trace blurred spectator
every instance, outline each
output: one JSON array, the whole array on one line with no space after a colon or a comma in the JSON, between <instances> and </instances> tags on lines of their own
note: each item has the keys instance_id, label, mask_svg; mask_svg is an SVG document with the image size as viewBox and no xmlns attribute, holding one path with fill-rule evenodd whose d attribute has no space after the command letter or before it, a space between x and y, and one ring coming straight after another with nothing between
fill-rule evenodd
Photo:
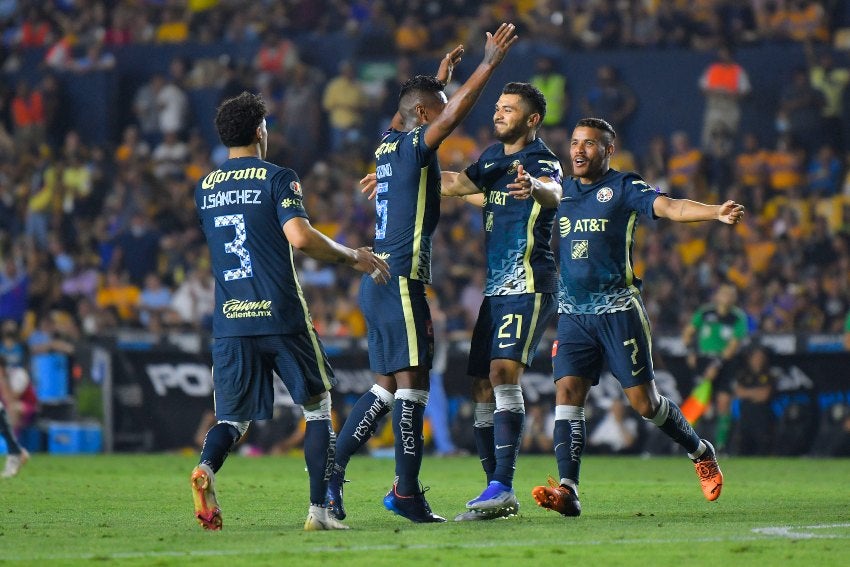
<instances>
[{"instance_id":1,"label":"blurred spectator","mask_svg":"<svg viewBox=\"0 0 850 567\"><path fill-rule=\"evenodd\" d=\"M110 52L104 50L104 46L102 42L98 41L92 43L86 47L83 55L71 61L68 69L78 73L85 73L99 71L107 71L113 69L116 64L115 56Z\"/></svg>"},{"instance_id":2,"label":"blurred spectator","mask_svg":"<svg viewBox=\"0 0 850 567\"><path fill-rule=\"evenodd\" d=\"M26 80L20 79L17 84L15 94L11 102L11 109L13 124L13 132L16 144L25 152L35 150L45 141L46 125L46 118L42 93L37 89L33 89Z\"/></svg>"},{"instance_id":3,"label":"blurred spectator","mask_svg":"<svg viewBox=\"0 0 850 567\"><path fill-rule=\"evenodd\" d=\"M166 311L170 310L172 299L172 292L167 286L163 285L162 281L158 274L154 273L149 273L145 278L144 286L141 290L138 307L139 309L139 320L143 327L149 328L152 324L154 319L160 322L169 319L164 316Z\"/></svg>"},{"instance_id":4,"label":"blurred spectator","mask_svg":"<svg viewBox=\"0 0 850 567\"><path fill-rule=\"evenodd\" d=\"M140 288L130 282L126 271L121 271L117 269L110 269L106 274L103 282L96 295L95 301L98 308L103 309L114 309L121 323L132 326L137 321L140 296Z\"/></svg>"},{"instance_id":5,"label":"blurred spectator","mask_svg":"<svg viewBox=\"0 0 850 567\"><path fill-rule=\"evenodd\" d=\"M804 69L798 67L792 71L791 81L785 85L780 94L779 104L776 121L776 127L779 134L789 133L793 143L802 149L807 154L811 153L822 144L825 138L821 118L821 110L824 104L824 99L821 92L813 88Z\"/></svg>"},{"instance_id":6,"label":"blurred spectator","mask_svg":"<svg viewBox=\"0 0 850 567\"><path fill-rule=\"evenodd\" d=\"M178 323L195 330L211 329L212 317L215 306L214 285L213 277L208 268L192 268L188 273L183 282L178 286L173 295L171 306L178 318Z\"/></svg>"},{"instance_id":7,"label":"blurred spectator","mask_svg":"<svg viewBox=\"0 0 850 567\"><path fill-rule=\"evenodd\" d=\"M821 108L821 122L825 135L825 140L833 146L839 154L845 150L844 122L844 97L847 86L850 81L850 72L847 68L835 66L833 57L829 50L823 50L816 59L812 45L808 42L804 45L809 67L809 80L812 87L820 93L823 99L823 104Z\"/></svg>"},{"instance_id":8,"label":"blurred spectator","mask_svg":"<svg viewBox=\"0 0 850 567\"><path fill-rule=\"evenodd\" d=\"M351 61L345 60L340 63L338 75L329 81L325 88L322 100L322 107L329 113L328 120L330 128L330 143L332 151L339 151L345 144L358 141L361 135L360 128L363 122L363 116L362 112L368 105L368 99L360 84L356 79L354 67Z\"/></svg>"},{"instance_id":9,"label":"blurred spectator","mask_svg":"<svg viewBox=\"0 0 850 567\"><path fill-rule=\"evenodd\" d=\"M735 159L734 172L734 183L739 192L736 198L740 200L756 210L761 210L766 200L767 172L767 151L761 147L758 137L752 131L743 135L743 146Z\"/></svg>"},{"instance_id":10,"label":"blurred spectator","mask_svg":"<svg viewBox=\"0 0 850 567\"><path fill-rule=\"evenodd\" d=\"M585 116L601 117L616 127L618 144L624 145L628 139L627 133L630 119L636 109L636 98L631 88L621 80L617 71L614 67L607 65L598 68L596 74L596 82L586 93L582 100L582 111Z\"/></svg>"},{"instance_id":11,"label":"blurred spectator","mask_svg":"<svg viewBox=\"0 0 850 567\"><path fill-rule=\"evenodd\" d=\"M9 319L19 324L23 321L28 305L29 277L23 261L9 253L3 261L3 269L0 273L0 319Z\"/></svg>"},{"instance_id":12,"label":"blurred spectator","mask_svg":"<svg viewBox=\"0 0 850 567\"><path fill-rule=\"evenodd\" d=\"M283 34L278 33L271 29L263 34L263 41L254 58L253 64L262 79L267 81L272 79L281 80L288 79L291 73L300 62L297 48L295 44ZM234 97L240 93L233 93Z\"/></svg>"},{"instance_id":13,"label":"blurred spectator","mask_svg":"<svg viewBox=\"0 0 850 567\"><path fill-rule=\"evenodd\" d=\"M734 436L735 453L742 455L764 455L771 454L773 447L773 433L776 420L771 405L774 390L782 371L771 366L770 353L766 347L755 345L743 352L744 363L734 377L734 392L738 407L738 416Z\"/></svg>"},{"instance_id":14,"label":"blurred spectator","mask_svg":"<svg viewBox=\"0 0 850 567\"><path fill-rule=\"evenodd\" d=\"M542 127L550 127L565 126L570 107L570 98L566 76L555 68L555 59L551 57L539 57L535 62L535 73L528 81L542 92L546 99L546 115L542 123Z\"/></svg>"},{"instance_id":15,"label":"blurred spectator","mask_svg":"<svg viewBox=\"0 0 850 567\"><path fill-rule=\"evenodd\" d=\"M292 149L285 164L297 171L306 171L312 166L318 154L321 137L322 116L319 96L320 90L318 85L319 81L314 69L300 63L293 68L283 99L280 110L280 126L283 139L281 144L274 145Z\"/></svg>"},{"instance_id":16,"label":"blurred spectator","mask_svg":"<svg viewBox=\"0 0 850 567\"><path fill-rule=\"evenodd\" d=\"M767 166L769 186L772 191L772 195L781 194L796 196L803 181L804 151L793 145L791 134L785 133L777 138L775 150L767 154Z\"/></svg>"},{"instance_id":17,"label":"blurred spectator","mask_svg":"<svg viewBox=\"0 0 850 567\"><path fill-rule=\"evenodd\" d=\"M166 6L162 13L162 22L156 27L155 36L156 43L182 43L189 39L188 13L182 11L177 7Z\"/></svg>"},{"instance_id":18,"label":"blurred spectator","mask_svg":"<svg viewBox=\"0 0 850 567\"><path fill-rule=\"evenodd\" d=\"M749 77L745 69L733 59L731 48L727 46L722 46L717 49L716 60L708 66L700 77L699 85L705 97L705 106L701 142L702 146L706 148L710 145L712 133L719 128L726 132L733 138L737 137L739 128L741 113L740 100L752 91Z\"/></svg>"},{"instance_id":19,"label":"blurred spectator","mask_svg":"<svg viewBox=\"0 0 850 567\"><path fill-rule=\"evenodd\" d=\"M830 145L824 143L812 156L807 165L806 180L807 178L806 191L807 195L823 198L831 197L838 194L841 187L843 166Z\"/></svg>"},{"instance_id":20,"label":"blurred spectator","mask_svg":"<svg viewBox=\"0 0 850 567\"><path fill-rule=\"evenodd\" d=\"M406 55L416 54L424 51L428 44L429 40L429 34L428 27L424 25L418 16L414 13L408 13L400 22L395 31L395 45L399 53Z\"/></svg>"},{"instance_id":21,"label":"blurred spectator","mask_svg":"<svg viewBox=\"0 0 850 567\"><path fill-rule=\"evenodd\" d=\"M156 145L151 155L154 175L162 181L169 180L181 176L189 157L189 150L187 144L180 139L176 131L165 132L159 144Z\"/></svg>"},{"instance_id":22,"label":"blurred spectator","mask_svg":"<svg viewBox=\"0 0 850 567\"><path fill-rule=\"evenodd\" d=\"M526 402L526 413L521 450L522 454L551 454L553 447L554 414L549 403L534 403Z\"/></svg>"},{"instance_id":23,"label":"blurred spectator","mask_svg":"<svg viewBox=\"0 0 850 567\"><path fill-rule=\"evenodd\" d=\"M668 179L672 193L677 197L683 197L697 199L704 191L706 182L705 178L703 153L698 149L691 146L688 134L683 131L676 131L671 135L670 152L667 164Z\"/></svg>"},{"instance_id":24,"label":"blurred spectator","mask_svg":"<svg viewBox=\"0 0 850 567\"><path fill-rule=\"evenodd\" d=\"M155 104L157 115L159 133L164 135L171 133L182 135L187 126L189 114L188 96L179 83L181 76L175 76L175 71L182 72L179 60L174 59L170 66L172 78L164 81L159 89L155 91Z\"/></svg>"}]
</instances>

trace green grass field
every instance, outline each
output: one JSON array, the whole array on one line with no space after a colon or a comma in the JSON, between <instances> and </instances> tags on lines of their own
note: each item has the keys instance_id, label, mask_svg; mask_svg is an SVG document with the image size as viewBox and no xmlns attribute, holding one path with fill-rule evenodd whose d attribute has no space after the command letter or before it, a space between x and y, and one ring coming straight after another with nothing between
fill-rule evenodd
<instances>
[{"instance_id":1,"label":"green grass field","mask_svg":"<svg viewBox=\"0 0 850 567\"><path fill-rule=\"evenodd\" d=\"M520 516L504 520L457 523L450 520L483 488L483 477L476 457L426 458L422 474L433 510L450 518L446 524L417 525L384 510L381 500L392 480L393 462L386 459L355 458L349 467L346 501L350 531L305 533L302 528L307 509L307 479L302 458L232 456L216 478L224 519L223 532L205 532L194 522L188 477L196 458L168 455L66 457L36 455L17 478L0 481L0 563L67 565L91 563L130 565L301 565L326 564L357 565L459 564L496 565L761 565L847 565L850 557L850 460L728 458L720 462L726 478L722 498L713 504L703 500L691 463L685 458L632 458L584 457L582 491L583 516L569 519L537 507L529 491L556 470L553 457L520 456L515 486L521 502Z\"/></svg>"}]
</instances>

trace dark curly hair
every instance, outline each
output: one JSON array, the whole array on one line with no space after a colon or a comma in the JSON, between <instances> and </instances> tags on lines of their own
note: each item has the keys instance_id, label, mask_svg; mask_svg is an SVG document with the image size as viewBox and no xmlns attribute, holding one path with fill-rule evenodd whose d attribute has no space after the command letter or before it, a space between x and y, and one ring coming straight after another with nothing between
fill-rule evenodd
<instances>
[{"instance_id":1,"label":"dark curly hair","mask_svg":"<svg viewBox=\"0 0 850 567\"><path fill-rule=\"evenodd\" d=\"M435 94L440 92L444 89L444 85L436 77L424 75L417 75L407 81L402 85L399 96L399 102L403 101L407 96L415 94L421 96L422 93L430 93Z\"/></svg>"},{"instance_id":2,"label":"dark curly hair","mask_svg":"<svg viewBox=\"0 0 850 567\"><path fill-rule=\"evenodd\" d=\"M267 109L262 96L243 91L240 95L226 100L218 107L215 122L220 140L227 147L237 147L248 146L255 140L256 130L266 116Z\"/></svg>"},{"instance_id":3,"label":"dark curly hair","mask_svg":"<svg viewBox=\"0 0 850 567\"><path fill-rule=\"evenodd\" d=\"M541 91L529 83L515 82L508 82L502 90L502 94L512 94L519 95L522 100L527 106L531 114L536 113L540 115L540 124L545 117L547 105L545 97Z\"/></svg>"},{"instance_id":4,"label":"dark curly hair","mask_svg":"<svg viewBox=\"0 0 850 567\"><path fill-rule=\"evenodd\" d=\"M605 133L605 144L611 144L616 137L617 136L613 127L609 122L599 118L583 118L577 122L576 127L587 127L599 130Z\"/></svg>"}]
</instances>

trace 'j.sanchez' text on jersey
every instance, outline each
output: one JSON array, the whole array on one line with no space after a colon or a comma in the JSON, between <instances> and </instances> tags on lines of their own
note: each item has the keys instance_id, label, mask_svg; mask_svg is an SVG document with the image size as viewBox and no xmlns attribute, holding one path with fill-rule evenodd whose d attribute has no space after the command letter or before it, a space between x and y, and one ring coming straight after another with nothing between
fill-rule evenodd
<instances>
[{"instance_id":1,"label":"'j.sanchez' text on jersey","mask_svg":"<svg viewBox=\"0 0 850 567\"><path fill-rule=\"evenodd\" d=\"M385 134L375 152L376 163L377 191L375 202L377 218L373 251L388 262L391 274L430 283L432 236L438 222L440 213L440 169L435 150L425 146L424 136L427 126L420 126L409 132L390 130Z\"/></svg>"},{"instance_id":2,"label":"'j.sanchez' text on jersey","mask_svg":"<svg viewBox=\"0 0 850 567\"><path fill-rule=\"evenodd\" d=\"M304 331L311 322L293 263L292 247L285 237L282 226L293 217L308 217L302 205L302 188L295 172L256 158L244 157L230 159L198 182L195 191L195 200L200 223L209 246L215 283L215 309L213 321L213 336L220 337L294 333Z\"/></svg>"},{"instance_id":3,"label":"'j.sanchez' text on jersey","mask_svg":"<svg viewBox=\"0 0 850 567\"><path fill-rule=\"evenodd\" d=\"M653 217L653 204L659 193L636 174L619 172L611 168L598 182L586 186L577 179L569 178L563 184L563 195L558 211L558 231L560 239L560 268L559 313L599 314L630 309L633 304L631 298L640 292L641 280L634 275L632 259L633 240L638 213Z\"/></svg>"},{"instance_id":4,"label":"'j.sanchez' text on jersey","mask_svg":"<svg viewBox=\"0 0 850 567\"><path fill-rule=\"evenodd\" d=\"M483 191L485 198L483 213L487 262L487 277L484 292L486 296L557 292L558 286L557 268L550 243L556 208L544 208L534 199L519 200L509 196L507 185L514 182L519 164L533 177L548 177L561 184L561 168L559 160L539 138L514 154L505 155L503 143L495 144L486 149L477 162L469 166L465 171L470 180Z\"/></svg>"}]
</instances>

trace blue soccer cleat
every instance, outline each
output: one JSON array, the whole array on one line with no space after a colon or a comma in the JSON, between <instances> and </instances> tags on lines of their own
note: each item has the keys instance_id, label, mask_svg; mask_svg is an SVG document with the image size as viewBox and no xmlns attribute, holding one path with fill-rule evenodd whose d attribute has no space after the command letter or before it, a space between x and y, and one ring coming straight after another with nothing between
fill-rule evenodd
<instances>
[{"instance_id":1,"label":"blue soccer cleat","mask_svg":"<svg viewBox=\"0 0 850 567\"><path fill-rule=\"evenodd\" d=\"M335 467L329 480L328 485L326 499L326 505L329 512L333 516L338 520L344 520L346 516L343 500L343 484L350 481L344 480L344 473L340 473Z\"/></svg>"},{"instance_id":2,"label":"blue soccer cleat","mask_svg":"<svg viewBox=\"0 0 850 567\"><path fill-rule=\"evenodd\" d=\"M425 489L410 496L402 496L397 493L397 485L394 483L392 488L383 499L383 503L387 510L391 511L416 523L434 523L445 522L446 519L433 513L424 496Z\"/></svg>"},{"instance_id":3,"label":"blue soccer cleat","mask_svg":"<svg viewBox=\"0 0 850 567\"><path fill-rule=\"evenodd\" d=\"M480 495L467 503L467 507L470 511L484 514L487 519L499 517L506 517L517 514L519 507L519 503L512 488L498 481L491 481Z\"/></svg>"}]
</instances>

